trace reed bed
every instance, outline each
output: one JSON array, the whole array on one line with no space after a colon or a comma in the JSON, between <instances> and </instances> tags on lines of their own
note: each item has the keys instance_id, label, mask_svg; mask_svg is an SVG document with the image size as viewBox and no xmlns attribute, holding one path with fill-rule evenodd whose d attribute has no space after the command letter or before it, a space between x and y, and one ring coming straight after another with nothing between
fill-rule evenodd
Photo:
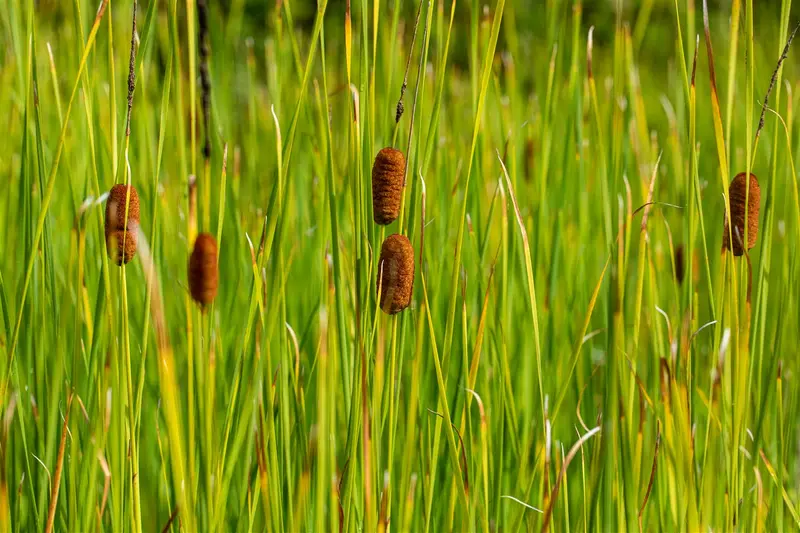
<instances>
[{"instance_id":1,"label":"reed bed","mask_svg":"<svg viewBox=\"0 0 800 533\"><path fill-rule=\"evenodd\" d=\"M798 12L792 0L781 0L770 9L755 0L604 2L573 0L414 1L72 0L65 2L7 0L0 9L0 112L7 122L0 143L0 468L0 533L22 531L385 531L795 531L800 529L800 284L800 196L796 167L800 56L792 44Z\"/></svg>"}]
</instances>

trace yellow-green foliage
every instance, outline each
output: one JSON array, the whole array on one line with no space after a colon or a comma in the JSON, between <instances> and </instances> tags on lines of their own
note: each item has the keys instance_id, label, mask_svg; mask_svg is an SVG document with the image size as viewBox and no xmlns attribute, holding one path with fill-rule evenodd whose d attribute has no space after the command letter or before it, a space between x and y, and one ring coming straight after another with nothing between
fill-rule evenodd
<instances>
[{"instance_id":1,"label":"yellow-green foliage","mask_svg":"<svg viewBox=\"0 0 800 533\"><path fill-rule=\"evenodd\" d=\"M0 222L0 531L532 531L792 531L800 529L800 301L800 201L795 167L798 58L791 46L779 70L775 68L792 33L791 0L713 2L708 12L701 0L586 1L572 0L346 0L136 0L3 0L0 10ZM393 316L382 313L376 292L381 244L392 233L407 237L414 249L412 304ZM134 259L118 268L105 252L105 192L127 182L139 192ZM726 225L730 178L750 171L759 178L758 232L741 258L722 248L748 216ZM387 227L374 224L371 172L375 155L386 146L403 152L405 186ZM195 305L186 275L197 234L209 234L217 243L216 297Z\"/></svg>"}]
</instances>

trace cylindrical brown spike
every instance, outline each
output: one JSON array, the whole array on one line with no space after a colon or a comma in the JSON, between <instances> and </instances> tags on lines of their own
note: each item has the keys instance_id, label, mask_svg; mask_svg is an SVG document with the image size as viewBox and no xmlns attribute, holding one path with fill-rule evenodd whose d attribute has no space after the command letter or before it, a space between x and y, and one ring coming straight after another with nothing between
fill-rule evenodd
<instances>
[{"instance_id":1,"label":"cylindrical brown spike","mask_svg":"<svg viewBox=\"0 0 800 533\"><path fill-rule=\"evenodd\" d=\"M382 225L387 225L394 221L399 215L404 183L405 159L403 152L390 147L381 150L377 155L374 162L372 173L373 214L375 223Z\"/></svg>"},{"instance_id":2,"label":"cylindrical brown spike","mask_svg":"<svg viewBox=\"0 0 800 533\"><path fill-rule=\"evenodd\" d=\"M119 266L126 264L131 261L135 254L137 245L136 232L132 231L114 230L107 235L107 247L109 255L113 263Z\"/></svg>"},{"instance_id":3,"label":"cylindrical brown spike","mask_svg":"<svg viewBox=\"0 0 800 533\"><path fill-rule=\"evenodd\" d=\"M106 205L104 228L108 253L114 263L121 265L129 262L136 253L136 230L139 223L140 209L138 195L134 187L121 184L112 186ZM127 225L125 216L126 210L127 201Z\"/></svg>"},{"instance_id":4,"label":"cylindrical brown spike","mask_svg":"<svg viewBox=\"0 0 800 533\"><path fill-rule=\"evenodd\" d=\"M724 249L732 250L734 256L741 256L744 252L744 242L746 237L748 250L753 248L756 242L758 233L758 222L760 202L760 189L757 178L754 174L750 173L749 186L749 203L747 196L747 184L746 173L739 173L732 181L729 187L730 214L733 225L729 233L729 227L727 219L724 224L723 245ZM745 214L746 210L748 219L747 224L747 237L745 233ZM733 242L731 247L731 237Z\"/></svg>"},{"instance_id":5,"label":"cylindrical brown spike","mask_svg":"<svg viewBox=\"0 0 800 533\"><path fill-rule=\"evenodd\" d=\"M190 290L193 299L200 304L205 306L211 303L217 294L218 280L217 249L216 239L208 233L199 233L196 239L193 250L189 260L188 275Z\"/></svg>"},{"instance_id":6,"label":"cylindrical brown spike","mask_svg":"<svg viewBox=\"0 0 800 533\"><path fill-rule=\"evenodd\" d=\"M398 234L392 234L382 244L378 269L378 280L376 289L380 295L380 308L388 314L396 314L410 305L413 290L414 272L414 251L410 242L405 236Z\"/></svg>"},{"instance_id":7,"label":"cylindrical brown spike","mask_svg":"<svg viewBox=\"0 0 800 533\"><path fill-rule=\"evenodd\" d=\"M675 277L679 284L682 284L684 277L685 272L684 249L683 245L678 245L674 251L674 257Z\"/></svg>"}]
</instances>

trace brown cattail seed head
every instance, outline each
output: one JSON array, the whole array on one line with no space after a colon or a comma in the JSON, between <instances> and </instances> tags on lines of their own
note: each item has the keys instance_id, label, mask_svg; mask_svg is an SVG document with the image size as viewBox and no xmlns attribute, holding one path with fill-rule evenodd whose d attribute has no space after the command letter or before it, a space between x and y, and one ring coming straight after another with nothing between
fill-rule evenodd
<instances>
[{"instance_id":1,"label":"brown cattail seed head","mask_svg":"<svg viewBox=\"0 0 800 533\"><path fill-rule=\"evenodd\" d=\"M396 314L410 305L413 290L414 272L414 250L409 240L404 235L392 234L382 244L378 269L378 275L377 290L380 294L380 308L388 314Z\"/></svg>"},{"instance_id":2,"label":"brown cattail seed head","mask_svg":"<svg viewBox=\"0 0 800 533\"><path fill-rule=\"evenodd\" d=\"M749 203L748 197L746 173L739 173L733 180L729 187L730 216L734 226L730 230L727 219L724 224L723 245L724 249L732 250L734 256L740 256L744 253L745 231L745 214L747 210L747 234L746 239L748 250L755 245L758 233L758 221L760 202L760 189L756 176L751 172L749 182ZM731 247L731 237L734 241Z\"/></svg>"},{"instance_id":3,"label":"brown cattail seed head","mask_svg":"<svg viewBox=\"0 0 800 533\"><path fill-rule=\"evenodd\" d=\"M196 239L193 250L189 260L188 271L188 277L191 295L194 300L204 306L210 304L216 296L218 284L217 245L215 238L207 233L199 233Z\"/></svg>"},{"instance_id":4,"label":"brown cattail seed head","mask_svg":"<svg viewBox=\"0 0 800 533\"><path fill-rule=\"evenodd\" d=\"M390 147L381 150L377 155L374 162L372 173L373 212L375 224L387 225L394 221L399 215L402 192L404 184L405 158L402 152Z\"/></svg>"},{"instance_id":5,"label":"brown cattail seed head","mask_svg":"<svg viewBox=\"0 0 800 533\"><path fill-rule=\"evenodd\" d=\"M108 253L114 263L121 265L129 262L136 253L136 233L139 222L140 210L138 195L134 187L118 184L111 188L106 205L105 222L104 228ZM126 201L127 203L127 223L126 220Z\"/></svg>"},{"instance_id":6,"label":"brown cattail seed head","mask_svg":"<svg viewBox=\"0 0 800 533\"><path fill-rule=\"evenodd\" d=\"M112 261L119 266L126 264L133 258L136 252L137 242L136 234L134 231L112 230L107 238L107 246L109 255Z\"/></svg>"}]
</instances>

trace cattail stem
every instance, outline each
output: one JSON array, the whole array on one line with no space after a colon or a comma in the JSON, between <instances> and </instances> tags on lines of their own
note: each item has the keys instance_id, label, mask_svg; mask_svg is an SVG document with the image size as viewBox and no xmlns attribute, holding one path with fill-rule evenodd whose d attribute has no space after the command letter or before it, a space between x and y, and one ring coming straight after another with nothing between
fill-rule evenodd
<instances>
[{"instance_id":1,"label":"cattail stem","mask_svg":"<svg viewBox=\"0 0 800 533\"><path fill-rule=\"evenodd\" d=\"M783 62L787 58L790 46L796 34L800 28L800 23L795 27L788 39L780 56L772 75L769 86L764 99L762 106L759 122L756 133L754 142L754 146L757 146L758 140L761 132L764 126L766 110L768 109L769 98L772 91L777 80L779 72Z\"/></svg>"},{"instance_id":2,"label":"cattail stem","mask_svg":"<svg viewBox=\"0 0 800 533\"><path fill-rule=\"evenodd\" d=\"M131 42L129 65L128 84L127 106L126 129L126 137L130 137L130 128L132 112L133 100L136 82L135 66L136 58L137 12L137 0L134 0L132 25ZM127 145L126 152L127 154Z\"/></svg>"},{"instance_id":3,"label":"cattail stem","mask_svg":"<svg viewBox=\"0 0 800 533\"><path fill-rule=\"evenodd\" d=\"M197 0L199 73L201 89L201 110L203 119L204 137L202 152L204 161L203 176L203 192L202 196L203 202L203 226L206 230L210 225L211 182L210 160L211 152L211 106L210 95L211 87L208 61L210 56L210 50L207 0Z\"/></svg>"},{"instance_id":4,"label":"cattail stem","mask_svg":"<svg viewBox=\"0 0 800 533\"><path fill-rule=\"evenodd\" d=\"M400 97L397 104L395 120L396 124L392 145L396 144L395 143L398 130L399 121L404 112L403 98L408 84L408 75L410 68L411 60L413 53L423 2L423 0L420 0L416 16L414 28L411 45L408 51L408 55L405 70L403 83L401 87Z\"/></svg>"},{"instance_id":5,"label":"cattail stem","mask_svg":"<svg viewBox=\"0 0 800 533\"><path fill-rule=\"evenodd\" d=\"M210 93L211 89L208 62L210 55L210 45L208 31L208 13L207 0L197 0L198 22L199 69L201 88L201 100L205 134L203 149L203 155L207 162L210 158L211 149L210 134Z\"/></svg>"},{"instance_id":6,"label":"cattail stem","mask_svg":"<svg viewBox=\"0 0 800 533\"><path fill-rule=\"evenodd\" d=\"M407 232L407 223L405 215L406 202L405 201L405 188L409 167L417 106L419 99L419 95L422 78L424 74L424 66L426 53L421 50L419 60L411 119L408 136L407 148L406 152L407 156L403 177L403 187L404 187L400 209L400 225L401 231ZM431 21L431 10L430 3L423 34L423 43L427 43L428 32ZM423 44L423 48L427 51L427 46Z\"/></svg>"}]
</instances>

